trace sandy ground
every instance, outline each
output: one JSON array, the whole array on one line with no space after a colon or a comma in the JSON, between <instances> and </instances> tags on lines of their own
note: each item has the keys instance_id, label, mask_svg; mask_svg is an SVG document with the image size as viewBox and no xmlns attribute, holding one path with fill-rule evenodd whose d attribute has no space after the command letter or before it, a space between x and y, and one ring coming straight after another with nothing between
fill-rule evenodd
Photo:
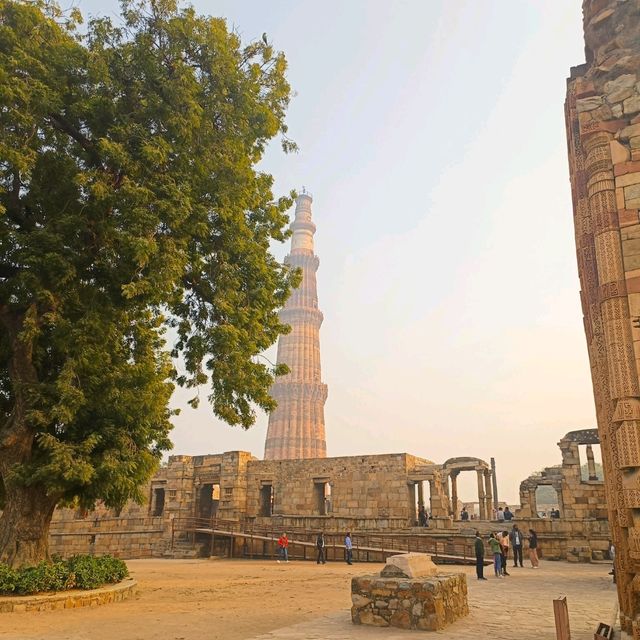
<instances>
[{"instance_id":1,"label":"sandy ground","mask_svg":"<svg viewBox=\"0 0 640 640\"><path fill-rule=\"evenodd\" d=\"M450 567L455 571L464 571L468 578L470 615L443 631L432 635L396 630L353 626L349 617L351 576L379 571L382 565L333 563L318 566L313 562L294 562L280 565L274 561L223 560L128 560L131 575L138 581L140 591L136 599L98 607L60 611L0 614L0 640L250 640L341 640L348 638L391 640L410 640L414 635L452 640L486 639L499 640L553 640L555 635L551 600L559 595L568 596L573 640L591 640L598 621L608 622L616 599L615 588L608 574L610 565L578 565L562 562L542 562L540 570L510 569L510 578L496 580L487 567L488 582L480 582L475 579L473 567Z\"/></svg>"},{"instance_id":2,"label":"sandy ground","mask_svg":"<svg viewBox=\"0 0 640 640\"><path fill-rule=\"evenodd\" d=\"M242 640L350 606L350 580L352 575L364 573L362 566L339 563L291 562L287 564L272 562L240 560L127 560L132 577L139 583L139 594L136 598L120 603L93 608L46 612L0 614L0 639L7 640ZM380 571L381 565L369 564L364 572Z\"/></svg>"}]
</instances>

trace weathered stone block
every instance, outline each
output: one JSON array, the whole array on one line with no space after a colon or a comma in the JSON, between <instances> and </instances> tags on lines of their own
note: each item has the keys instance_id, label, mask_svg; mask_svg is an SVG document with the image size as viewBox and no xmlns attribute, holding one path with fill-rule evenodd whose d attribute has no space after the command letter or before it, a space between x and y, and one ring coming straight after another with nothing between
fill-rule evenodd
<instances>
[{"instance_id":1,"label":"weathered stone block","mask_svg":"<svg viewBox=\"0 0 640 640\"><path fill-rule=\"evenodd\" d=\"M396 576L411 578L416 578L426 576L432 576L438 574L438 568L432 561L430 555L419 553L409 553L392 556L387 558L385 567L380 575L387 577Z\"/></svg>"},{"instance_id":2,"label":"weathered stone block","mask_svg":"<svg viewBox=\"0 0 640 640\"><path fill-rule=\"evenodd\" d=\"M390 626L406 629L439 630L468 613L466 574L448 574L442 575L416 578L399 581L392 578L356 577L352 578L352 607L351 611L353 623L377 626ZM389 591L389 596L384 598L377 596L373 600L374 592ZM362 590L363 583L370 586L369 590ZM381 589L384 584L387 589Z\"/></svg>"}]
</instances>

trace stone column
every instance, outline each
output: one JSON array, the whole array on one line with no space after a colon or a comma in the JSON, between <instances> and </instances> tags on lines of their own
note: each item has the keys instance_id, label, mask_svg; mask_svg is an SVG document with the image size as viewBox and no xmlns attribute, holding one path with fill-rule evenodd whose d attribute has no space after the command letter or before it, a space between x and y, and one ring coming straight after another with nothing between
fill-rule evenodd
<instances>
[{"instance_id":1,"label":"stone column","mask_svg":"<svg viewBox=\"0 0 640 640\"><path fill-rule=\"evenodd\" d=\"M497 511L499 507L499 503L497 483L496 472L495 458L491 457L490 459L492 480L493 496L493 505L495 510Z\"/></svg>"},{"instance_id":2,"label":"stone column","mask_svg":"<svg viewBox=\"0 0 640 640\"><path fill-rule=\"evenodd\" d=\"M418 507L423 506L425 505L424 500L424 492L423 483L424 482L420 481L417 483L418 491Z\"/></svg>"},{"instance_id":3,"label":"stone column","mask_svg":"<svg viewBox=\"0 0 640 640\"><path fill-rule=\"evenodd\" d=\"M592 445L588 444L586 447L586 453L588 469L588 480L593 481L598 480L596 471L594 455Z\"/></svg>"},{"instance_id":4,"label":"stone column","mask_svg":"<svg viewBox=\"0 0 640 640\"><path fill-rule=\"evenodd\" d=\"M493 505L492 494L491 477L491 473L489 470L485 470L484 474L485 486L485 502L486 504L485 509L488 520L492 519L492 511Z\"/></svg>"},{"instance_id":5,"label":"stone column","mask_svg":"<svg viewBox=\"0 0 640 640\"><path fill-rule=\"evenodd\" d=\"M640 392L637 363L640 359L640 336L634 322L640 315L640 293L636 245L640 236L640 174L637 164L640 160L640 86L640 0L621 2L583 0L586 63L572 69L568 82L565 110L576 244L585 332L590 361L603 464L611 535L616 547L616 572L621 628L637 640L640 636L640 603L636 585L640 579L640 492L637 485L640 472Z\"/></svg>"},{"instance_id":6,"label":"stone column","mask_svg":"<svg viewBox=\"0 0 640 640\"><path fill-rule=\"evenodd\" d=\"M536 492L536 488L529 488L529 504L531 512L531 518L538 518L537 505Z\"/></svg>"},{"instance_id":7,"label":"stone column","mask_svg":"<svg viewBox=\"0 0 640 640\"><path fill-rule=\"evenodd\" d=\"M483 477L485 472L481 469L477 469L478 498L479 504L479 520L487 520L485 495Z\"/></svg>"},{"instance_id":8,"label":"stone column","mask_svg":"<svg viewBox=\"0 0 640 640\"><path fill-rule=\"evenodd\" d=\"M454 520L459 519L459 515L457 512L458 495L457 490L457 480L458 472L454 471L450 473L451 485L451 510Z\"/></svg>"}]
</instances>

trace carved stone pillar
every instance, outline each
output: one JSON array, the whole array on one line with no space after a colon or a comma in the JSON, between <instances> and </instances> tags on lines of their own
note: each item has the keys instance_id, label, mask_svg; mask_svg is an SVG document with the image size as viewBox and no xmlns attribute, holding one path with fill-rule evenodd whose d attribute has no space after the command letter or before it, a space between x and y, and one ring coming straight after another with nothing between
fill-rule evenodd
<instances>
[{"instance_id":1,"label":"carved stone pillar","mask_svg":"<svg viewBox=\"0 0 640 640\"><path fill-rule=\"evenodd\" d=\"M537 502L536 493L536 488L529 488L529 495L528 499L531 512L531 518L538 518Z\"/></svg>"},{"instance_id":2,"label":"carved stone pillar","mask_svg":"<svg viewBox=\"0 0 640 640\"><path fill-rule=\"evenodd\" d=\"M477 469L478 498L479 504L479 520L487 520L486 506L484 484L483 480L484 476L484 473L482 469Z\"/></svg>"},{"instance_id":3,"label":"carved stone pillar","mask_svg":"<svg viewBox=\"0 0 640 640\"><path fill-rule=\"evenodd\" d=\"M592 445L588 444L586 447L586 452L588 471L588 478L590 481L594 481L598 479L596 471L595 461L594 456Z\"/></svg>"},{"instance_id":4,"label":"carved stone pillar","mask_svg":"<svg viewBox=\"0 0 640 640\"><path fill-rule=\"evenodd\" d=\"M636 586L640 581L640 395L637 363L640 359L640 335L632 321L640 315L640 283L636 247L640 233L640 170L640 86L640 1L583 0L586 64L572 68L568 82L565 108L576 244L584 325L590 361L611 532L616 549L616 571L621 627L635 639L640 639L640 589Z\"/></svg>"},{"instance_id":5,"label":"carved stone pillar","mask_svg":"<svg viewBox=\"0 0 640 640\"><path fill-rule=\"evenodd\" d=\"M454 471L450 473L451 485L451 512L454 519L459 519L459 515L457 511L458 498L457 487L457 480L458 472Z\"/></svg>"},{"instance_id":6,"label":"carved stone pillar","mask_svg":"<svg viewBox=\"0 0 640 640\"><path fill-rule=\"evenodd\" d=\"M489 470L485 470L484 474L485 488L485 510L487 519L492 519L492 511L493 505L492 494L491 473Z\"/></svg>"},{"instance_id":7,"label":"carved stone pillar","mask_svg":"<svg viewBox=\"0 0 640 640\"><path fill-rule=\"evenodd\" d=\"M491 469L492 482L493 494L493 506L497 513L499 506L498 488L497 485L496 469L495 458L491 457L490 459Z\"/></svg>"},{"instance_id":8,"label":"carved stone pillar","mask_svg":"<svg viewBox=\"0 0 640 640\"><path fill-rule=\"evenodd\" d=\"M418 493L418 506L420 507L424 507L425 503L424 502L424 495L423 482L421 481L417 483Z\"/></svg>"}]
</instances>

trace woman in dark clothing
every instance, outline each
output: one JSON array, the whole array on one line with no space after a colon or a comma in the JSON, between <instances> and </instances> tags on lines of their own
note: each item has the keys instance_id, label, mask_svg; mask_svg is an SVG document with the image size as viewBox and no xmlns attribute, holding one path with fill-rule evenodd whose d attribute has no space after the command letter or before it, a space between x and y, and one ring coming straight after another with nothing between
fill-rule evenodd
<instances>
[{"instance_id":1,"label":"woman in dark clothing","mask_svg":"<svg viewBox=\"0 0 640 640\"><path fill-rule=\"evenodd\" d=\"M537 569L539 564L538 553L537 554L538 543L537 534L533 529L529 529L529 556L531 563L532 568Z\"/></svg>"}]
</instances>

